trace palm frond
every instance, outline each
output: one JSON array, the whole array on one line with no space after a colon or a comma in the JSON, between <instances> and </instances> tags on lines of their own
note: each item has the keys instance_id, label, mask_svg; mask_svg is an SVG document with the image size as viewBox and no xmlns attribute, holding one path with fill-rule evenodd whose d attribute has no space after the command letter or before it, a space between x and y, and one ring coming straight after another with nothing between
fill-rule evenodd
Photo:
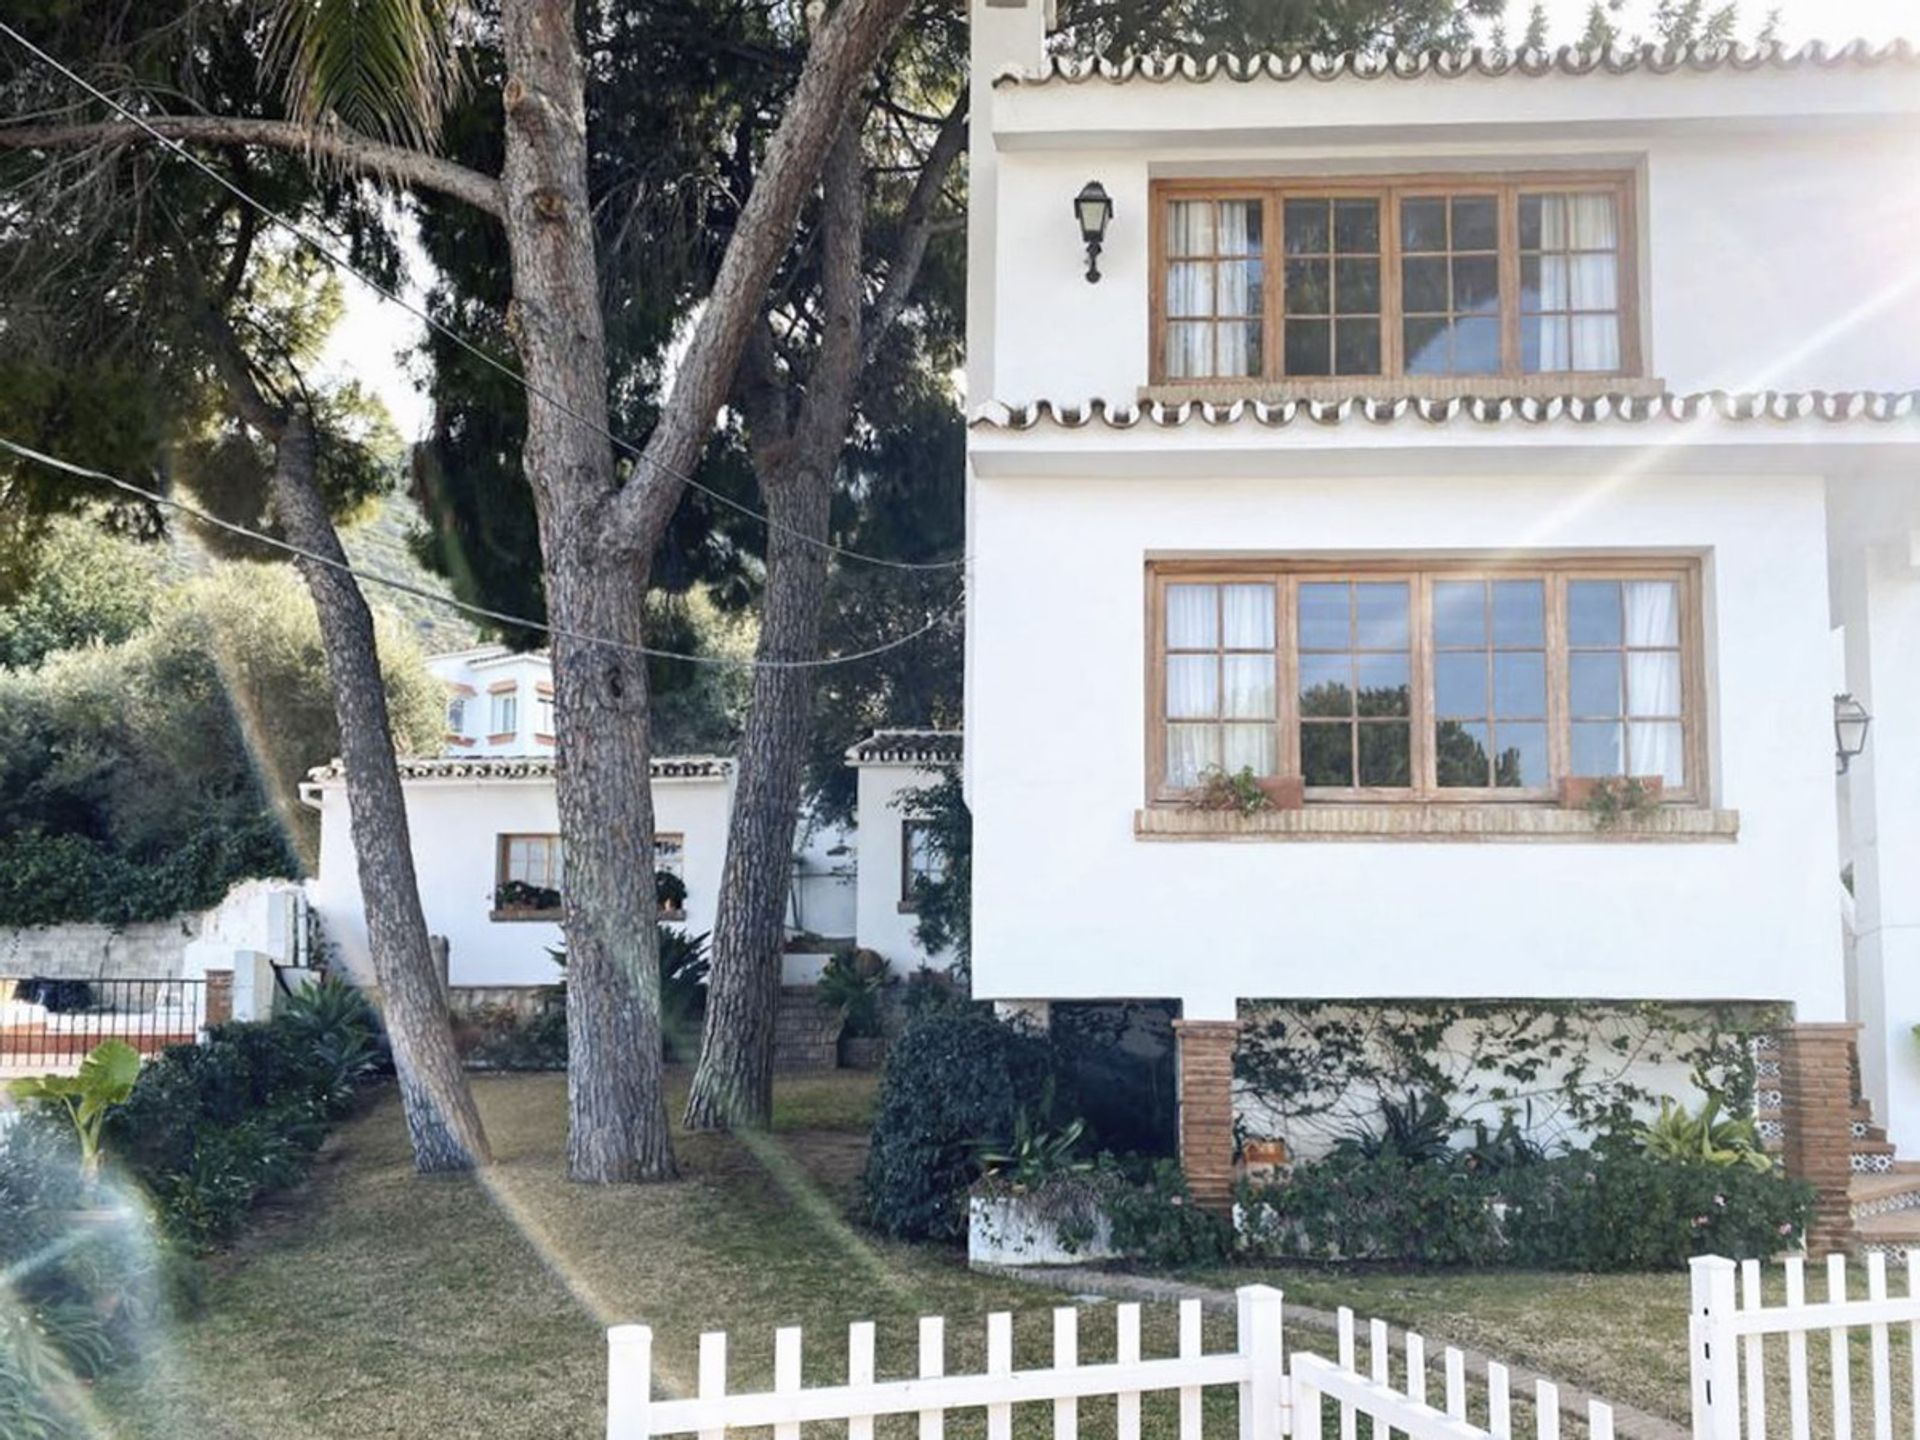
<instances>
[{"instance_id":1,"label":"palm frond","mask_svg":"<svg viewBox=\"0 0 1920 1440\"><path fill-rule=\"evenodd\" d=\"M283 71L287 99L294 118L311 125L334 123L360 133L423 150L434 148L444 114L461 89L463 73L454 41L454 0L279 0L271 21L266 57L270 67Z\"/></svg>"}]
</instances>

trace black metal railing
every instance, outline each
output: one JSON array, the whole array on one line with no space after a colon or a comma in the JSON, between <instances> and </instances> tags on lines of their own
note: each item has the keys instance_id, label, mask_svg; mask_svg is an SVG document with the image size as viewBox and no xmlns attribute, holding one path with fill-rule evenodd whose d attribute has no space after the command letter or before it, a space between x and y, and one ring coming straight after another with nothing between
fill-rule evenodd
<instances>
[{"instance_id":1,"label":"black metal railing","mask_svg":"<svg viewBox=\"0 0 1920 1440\"><path fill-rule=\"evenodd\" d=\"M0 1074L14 1075L73 1070L93 1047L108 1039L122 1039L148 1057L172 1045L195 1043L208 1019L208 985L205 979L97 979L79 980L0 976Z\"/></svg>"}]
</instances>

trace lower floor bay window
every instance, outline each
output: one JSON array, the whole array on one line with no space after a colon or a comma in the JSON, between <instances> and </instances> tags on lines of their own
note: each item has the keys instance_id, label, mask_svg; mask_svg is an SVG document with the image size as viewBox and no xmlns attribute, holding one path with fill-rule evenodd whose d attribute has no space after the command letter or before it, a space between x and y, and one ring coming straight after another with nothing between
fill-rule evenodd
<instances>
[{"instance_id":1,"label":"lower floor bay window","mask_svg":"<svg viewBox=\"0 0 1920 1440\"><path fill-rule=\"evenodd\" d=\"M1162 803L1188 798L1211 772L1300 777L1309 800L1550 800L1564 779L1631 776L1660 782L1665 799L1700 799L1699 575L1697 561L1582 558L1576 561L1340 565L1243 561L1155 562L1149 572L1151 610L1149 795Z\"/></svg>"}]
</instances>

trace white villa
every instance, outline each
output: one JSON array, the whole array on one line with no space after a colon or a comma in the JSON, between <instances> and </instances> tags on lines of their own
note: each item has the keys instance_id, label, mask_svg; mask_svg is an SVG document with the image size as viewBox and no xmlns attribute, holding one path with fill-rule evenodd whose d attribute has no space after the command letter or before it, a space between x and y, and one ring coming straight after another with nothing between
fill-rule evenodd
<instances>
[{"instance_id":1,"label":"white villa","mask_svg":"<svg viewBox=\"0 0 1920 1440\"><path fill-rule=\"evenodd\" d=\"M1528 54L1306 64L1253 57L1080 65L1049 55L1045 0L973 0L966 779L974 820L974 993L1041 1016L1057 1001L1160 997L1180 1003L1182 1158L1201 1198L1225 1197L1237 1121L1230 1057L1242 1017L1262 1000L1468 998L1781 1002L1791 1008L1761 1099L1779 1111L1789 1165L1821 1185L1820 1234L1845 1233L1849 1176L1920 1148L1920 581L1920 68L1910 48ZM1252 814L1192 804L1212 768L1258 776L1275 803ZM1584 800L1594 780L1634 777L1634 814L1611 822Z\"/></svg>"}]
</instances>

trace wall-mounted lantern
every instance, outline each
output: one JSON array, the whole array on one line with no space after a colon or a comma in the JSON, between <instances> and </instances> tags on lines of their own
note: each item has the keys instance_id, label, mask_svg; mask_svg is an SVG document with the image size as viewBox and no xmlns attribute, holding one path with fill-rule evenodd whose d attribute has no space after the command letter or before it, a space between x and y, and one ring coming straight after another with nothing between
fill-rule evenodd
<instances>
[{"instance_id":1,"label":"wall-mounted lantern","mask_svg":"<svg viewBox=\"0 0 1920 1440\"><path fill-rule=\"evenodd\" d=\"M1113 203L1102 185L1097 181L1090 181L1074 199L1074 208L1088 256L1087 281L1097 283L1101 277L1098 267L1098 259L1114 209Z\"/></svg>"},{"instance_id":2,"label":"wall-mounted lantern","mask_svg":"<svg viewBox=\"0 0 1920 1440\"><path fill-rule=\"evenodd\" d=\"M1847 774L1851 760L1863 753L1873 716L1849 692L1834 696L1834 726L1837 766L1837 773Z\"/></svg>"}]
</instances>

